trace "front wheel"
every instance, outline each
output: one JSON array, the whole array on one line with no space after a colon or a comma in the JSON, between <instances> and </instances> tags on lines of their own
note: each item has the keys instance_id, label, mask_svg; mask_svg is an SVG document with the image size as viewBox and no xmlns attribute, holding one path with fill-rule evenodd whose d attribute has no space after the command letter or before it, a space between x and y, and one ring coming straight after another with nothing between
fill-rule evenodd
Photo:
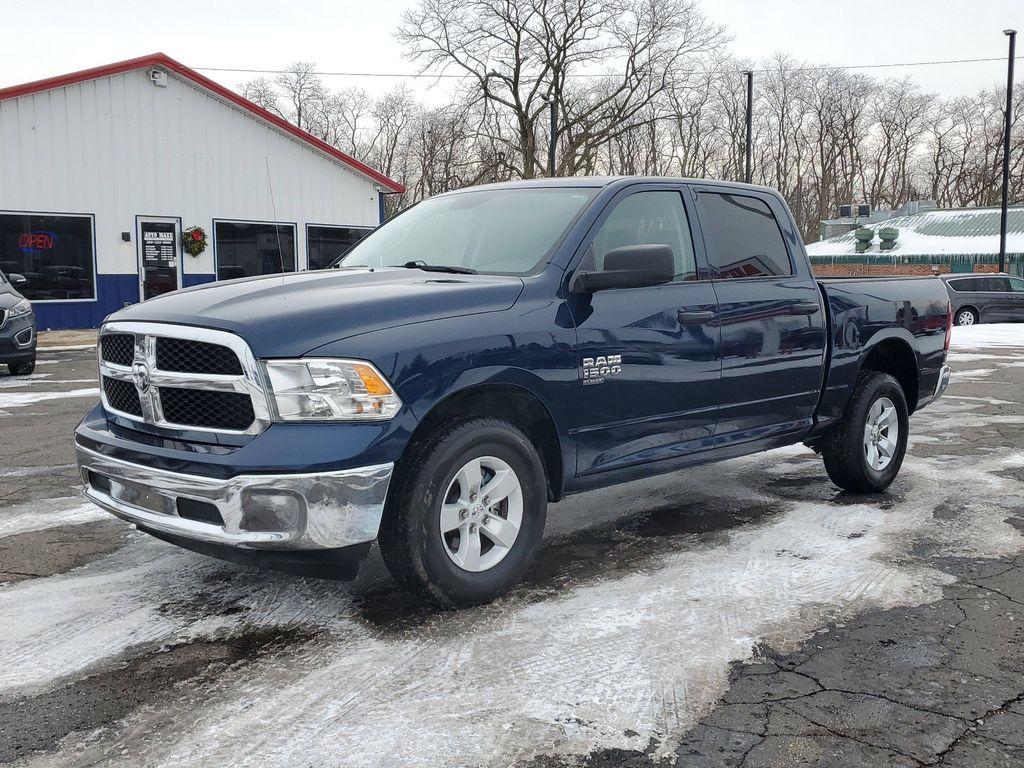
<instances>
[{"instance_id":1,"label":"front wheel","mask_svg":"<svg viewBox=\"0 0 1024 768\"><path fill-rule=\"evenodd\" d=\"M543 534L547 506L546 476L540 457L528 438L515 426L499 419L475 418L445 426L414 448L408 462L398 468L388 499L379 537L381 552L388 569L400 584L424 599L446 606L467 606L487 602L503 594L522 578Z\"/></svg>"},{"instance_id":2,"label":"front wheel","mask_svg":"<svg viewBox=\"0 0 1024 768\"><path fill-rule=\"evenodd\" d=\"M857 381L849 404L843 417L821 443L821 450L827 473L832 482L844 490L860 493L878 493L888 487L898 474L905 455L909 424L908 409L903 391L896 379L885 373L869 371L861 374Z\"/></svg>"},{"instance_id":3,"label":"front wheel","mask_svg":"<svg viewBox=\"0 0 1024 768\"><path fill-rule=\"evenodd\" d=\"M35 368L37 358L33 357L31 359L8 364L10 374L16 376L24 376L32 374Z\"/></svg>"}]
</instances>

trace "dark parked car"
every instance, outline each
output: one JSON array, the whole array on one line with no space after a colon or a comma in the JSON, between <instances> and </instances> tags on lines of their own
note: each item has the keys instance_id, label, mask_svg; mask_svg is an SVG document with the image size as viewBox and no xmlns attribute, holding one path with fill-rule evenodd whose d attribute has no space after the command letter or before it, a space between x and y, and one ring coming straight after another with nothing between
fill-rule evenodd
<instances>
[{"instance_id":1,"label":"dark parked car","mask_svg":"<svg viewBox=\"0 0 1024 768\"><path fill-rule=\"evenodd\" d=\"M1024 279L1003 274L949 274L941 276L947 287L953 310L954 323L958 325L971 325L981 322L1024 322Z\"/></svg>"},{"instance_id":2,"label":"dark parked car","mask_svg":"<svg viewBox=\"0 0 1024 768\"><path fill-rule=\"evenodd\" d=\"M828 476L841 488L859 493L883 491L898 474L907 445L910 415L942 395L948 381L949 299L934 277L815 280L794 221L781 195L763 187L671 178L575 178L483 186L442 195L412 207L355 245L337 269L231 281L161 296L111 315L100 333L101 401L76 431L77 455L88 498L142 530L187 548L260 565L318 564L334 575L349 575L375 539L396 579L423 597L449 606L479 603L500 595L522 577L543 533L548 503L575 492L801 442L821 453Z\"/></svg>"},{"instance_id":3,"label":"dark parked car","mask_svg":"<svg viewBox=\"0 0 1024 768\"><path fill-rule=\"evenodd\" d=\"M23 275L11 273L9 276L0 271L0 364L7 364L11 375L28 375L34 371L36 356L36 326L34 314L30 302L21 295L16 289L27 282Z\"/></svg>"}]
</instances>

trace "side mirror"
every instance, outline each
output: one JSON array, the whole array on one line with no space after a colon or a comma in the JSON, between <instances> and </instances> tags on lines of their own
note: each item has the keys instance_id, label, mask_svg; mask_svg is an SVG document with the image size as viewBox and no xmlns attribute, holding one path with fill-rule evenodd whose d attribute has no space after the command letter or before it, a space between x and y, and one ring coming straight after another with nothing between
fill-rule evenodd
<instances>
[{"instance_id":1,"label":"side mirror","mask_svg":"<svg viewBox=\"0 0 1024 768\"><path fill-rule=\"evenodd\" d=\"M662 244L640 244L616 248L606 254L603 271L580 271L574 277L571 288L574 293L591 293L602 290L621 288L632 288L654 286L671 282L675 276L675 266L673 250L670 246Z\"/></svg>"},{"instance_id":2,"label":"side mirror","mask_svg":"<svg viewBox=\"0 0 1024 768\"><path fill-rule=\"evenodd\" d=\"M11 284L15 287L21 287L27 284L28 280L24 275L16 273L12 273L8 275Z\"/></svg>"}]
</instances>

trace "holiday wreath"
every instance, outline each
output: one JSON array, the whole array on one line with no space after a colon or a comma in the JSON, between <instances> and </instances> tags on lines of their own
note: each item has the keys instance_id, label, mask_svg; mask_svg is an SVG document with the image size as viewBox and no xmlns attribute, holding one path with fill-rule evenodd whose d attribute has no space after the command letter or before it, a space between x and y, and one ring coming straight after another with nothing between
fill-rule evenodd
<instances>
[{"instance_id":1,"label":"holiday wreath","mask_svg":"<svg viewBox=\"0 0 1024 768\"><path fill-rule=\"evenodd\" d=\"M202 253L207 248L207 235L201 226L194 226L184 230L184 238L183 247L185 252L195 257Z\"/></svg>"}]
</instances>

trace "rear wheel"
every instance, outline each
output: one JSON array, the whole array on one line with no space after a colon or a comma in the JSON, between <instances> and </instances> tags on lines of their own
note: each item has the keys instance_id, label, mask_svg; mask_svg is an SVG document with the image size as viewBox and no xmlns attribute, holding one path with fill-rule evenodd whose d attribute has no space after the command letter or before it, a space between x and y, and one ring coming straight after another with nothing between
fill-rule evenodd
<instances>
[{"instance_id":1,"label":"rear wheel","mask_svg":"<svg viewBox=\"0 0 1024 768\"><path fill-rule=\"evenodd\" d=\"M960 326L973 325L979 322L979 316L977 310L969 307L965 307L958 310L955 317L955 324Z\"/></svg>"},{"instance_id":2,"label":"rear wheel","mask_svg":"<svg viewBox=\"0 0 1024 768\"><path fill-rule=\"evenodd\" d=\"M31 359L8 364L9 371L11 375L20 376L32 374L35 368L37 358L33 357Z\"/></svg>"},{"instance_id":3,"label":"rear wheel","mask_svg":"<svg viewBox=\"0 0 1024 768\"><path fill-rule=\"evenodd\" d=\"M843 417L821 443L821 451L829 478L842 489L860 493L877 493L888 487L898 474L906 451L909 421L905 396L899 384L891 375L868 370L859 377L849 404Z\"/></svg>"},{"instance_id":4,"label":"rear wheel","mask_svg":"<svg viewBox=\"0 0 1024 768\"><path fill-rule=\"evenodd\" d=\"M497 419L479 418L457 422L442 428L414 449L407 465L400 467L390 492L378 541L387 567L399 583L422 598L445 606L465 606L487 602L503 594L522 578L541 538L545 524L547 499L545 471L539 455L526 436L513 425Z\"/></svg>"}]
</instances>

